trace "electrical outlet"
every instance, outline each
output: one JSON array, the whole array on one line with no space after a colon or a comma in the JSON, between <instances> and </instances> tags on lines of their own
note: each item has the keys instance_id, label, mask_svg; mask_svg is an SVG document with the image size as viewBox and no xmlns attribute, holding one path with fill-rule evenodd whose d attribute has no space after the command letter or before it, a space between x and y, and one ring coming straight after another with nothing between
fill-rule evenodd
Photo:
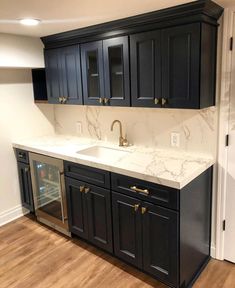
<instances>
[{"instance_id":1,"label":"electrical outlet","mask_svg":"<svg viewBox=\"0 0 235 288\"><path fill-rule=\"evenodd\" d=\"M180 133L174 132L172 132L171 135L171 146L174 147L179 147L180 145Z\"/></svg>"},{"instance_id":2,"label":"electrical outlet","mask_svg":"<svg viewBox=\"0 0 235 288\"><path fill-rule=\"evenodd\" d=\"M82 133L82 122L78 121L76 123L76 132L80 137Z\"/></svg>"}]
</instances>

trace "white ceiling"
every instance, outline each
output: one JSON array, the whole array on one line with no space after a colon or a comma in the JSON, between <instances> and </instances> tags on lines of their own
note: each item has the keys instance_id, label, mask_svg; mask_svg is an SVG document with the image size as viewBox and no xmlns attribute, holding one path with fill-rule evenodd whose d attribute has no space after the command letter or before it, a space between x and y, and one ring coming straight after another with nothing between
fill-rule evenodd
<instances>
[{"instance_id":1,"label":"white ceiling","mask_svg":"<svg viewBox=\"0 0 235 288\"><path fill-rule=\"evenodd\" d=\"M54 0L0 0L0 33L7 33L25 35L39 37L57 33L95 24L139 14L160 9L185 3L192 2L192 0L66 0L62 1ZM40 25L32 27L22 26L15 20L27 17L41 19L42 21ZM216 2L223 6L231 5L235 5L235 0L216 0Z\"/></svg>"}]
</instances>

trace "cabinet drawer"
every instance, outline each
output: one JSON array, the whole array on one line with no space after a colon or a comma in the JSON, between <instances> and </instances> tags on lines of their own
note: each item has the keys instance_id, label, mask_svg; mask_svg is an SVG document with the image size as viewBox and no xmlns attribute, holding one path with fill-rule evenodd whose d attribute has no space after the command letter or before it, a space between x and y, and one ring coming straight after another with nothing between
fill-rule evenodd
<instances>
[{"instance_id":1,"label":"cabinet drawer","mask_svg":"<svg viewBox=\"0 0 235 288\"><path fill-rule=\"evenodd\" d=\"M17 161L22 162L28 164L29 162L29 157L28 152L20 149L16 149L16 155Z\"/></svg>"},{"instance_id":2,"label":"cabinet drawer","mask_svg":"<svg viewBox=\"0 0 235 288\"><path fill-rule=\"evenodd\" d=\"M69 177L89 183L94 184L98 186L106 188L110 188L110 172L99 169L90 167L83 165L65 161L64 163L65 175Z\"/></svg>"},{"instance_id":3,"label":"cabinet drawer","mask_svg":"<svg viewBox=\"0 0 235 288\"><path fill-rule=\"evenodd\" d=\"M111 176L112 190L120 192L125 194L131 196L137 197L142 200L147 201L166 207L178 210L179 208L179 190L165 186L160 185L153 183L130 177L118 174L112 173Z\"/></svg>"}]
</instances>

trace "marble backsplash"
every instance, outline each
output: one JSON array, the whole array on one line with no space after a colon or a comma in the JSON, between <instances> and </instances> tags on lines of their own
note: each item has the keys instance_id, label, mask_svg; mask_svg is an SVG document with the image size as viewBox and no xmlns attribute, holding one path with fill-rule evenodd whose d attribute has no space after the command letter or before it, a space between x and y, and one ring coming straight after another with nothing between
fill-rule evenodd
<instances>
[{"instance_id":1,"label":"marble backsplash","mask_svg":"<svg viewBox=\"0 0 235 288\"><path fill-rule=\"evenodd\" d=\"M211 154L216 158L217 136L217 121L218 115L216 107L211 107L207 109L199 110L165 109L138 108L122 107L107 107L85 106L69 106L55 105L55 131L59 134L67 134L97 139L114 143L118 143L119 131L119 127L115 126L112 133L110 127L113 120L117 119L121 121L123 125L124 135L126 134L129 142L135 145L147 147L166 148L171 148L171 132L176 132L180 133L180 147L175 149L181 149L190 152L195 152ZM77 122L80 122L82 126L81 136L77 129Z\"/></svg>"}]
</instances>

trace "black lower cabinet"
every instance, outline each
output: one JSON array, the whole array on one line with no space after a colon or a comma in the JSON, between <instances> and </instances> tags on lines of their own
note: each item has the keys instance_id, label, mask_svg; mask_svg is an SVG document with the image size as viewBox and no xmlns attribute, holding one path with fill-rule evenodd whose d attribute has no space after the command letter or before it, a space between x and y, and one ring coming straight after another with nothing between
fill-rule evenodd
<instances>
[{"instance_id":1,"label":"black lower cabinet","mask_svg":"<svg viewBox=\"0 0 235 288\"><path fill-rule=\"evenodd\" d=\"M109 252L113 252L112 235L111 208L110 192L109 190L77 180L67 177L66 178L66 186L69 221L70 231L74 234L91 242L97 246Z\"/></svg>"},{"instance_id":2,"label":"black lower cabinet","mask_svg":"<svg viewBox=\"0 0 235 288\"><path fill-rule=\"evenodd\" d=\"M22 206L26 208L31 212L34 212L34 206L32 188L30 172L30 165L22 162L17 162L18 168L19 181L20 185L21 198Z\"/></svg>"},{"instance_id":3,"label":"black lower cabinet","mask_svg":"<svg viewBox=\"0 0 235 288\"><path fill-rule=\"evenodd\" d=\"M178 280L178 213L146 202L142 204L144 210L142 211L143 229L143 270L160 279L164 280L164 282L172 284L177 286Z\"/></svg>"},{"instance_id":4,"label":"black lower cabinet","mask_svg":"<svg viewBox=\"0 0 235 288\"><path fill-rule=\"evenodd\" d=\"M76 164L70 165L65 169L66 186L70 228L72 233L111 253L117 257L159 280L171 287L180 288L191 287L210 259L211 217L212 168L208 169L181 189L175 189L134 178ZM86 178L88 182L78 180L78 177Z\"/></svg>"},{"instance_id":5,"label":"black lower cabinet","mask_svg":"<svg viewBox=\"0 0 235 288\"><path fill-rule=\"evenodd\" d=\"M80 187L84 187L84 186L83 182L69 178L66 177L66 186L67 200L69 221L70 231L75 234L85 239L88 239L88 219L87 214L88 216L87 210L86 195L80 191Z\"/></svg>"},{"instance_id":6,"label":"black lower cabinet","mask_svg":"<svg viewBox=\"0 0 235 288\"><path fill-rule=\"evenodd\" d=\"M162 280L166 283L177 286L178 280L178 273L177 269L178 265L178 213L137 199L114 192L112 192L113 221L114 243L114 252L116 256L137 267Z\"/></svg>"},{"instance_id":7,"label":"black lower cabinet","mask_svg":"<svg viewBox=\"0 0 235 288\"><path fill-rule=\"evenodd\" d=\"M142 266L142 248L141 229L142 231L141 215L138 211L140 201L137 199L123 195L119 193L112 192L112 201L113 223L114 245L114 251L115 255L124 260L139 268L143 267Z\"/></svg>"},{"instance_id":8,"label":"black lower cabinet","mask_svg":"<svg viewBox=\"0 0 235 288\"><path fill-rule=\"evenodd\" d=\"M111 205L110 194L109 190L92 185L89 184L87 188L85 188L87 192L88 216L89 236L89 240L94 244L105 250L111 252L113 251L112 234Z\"/></svg>"}]
</instances>

